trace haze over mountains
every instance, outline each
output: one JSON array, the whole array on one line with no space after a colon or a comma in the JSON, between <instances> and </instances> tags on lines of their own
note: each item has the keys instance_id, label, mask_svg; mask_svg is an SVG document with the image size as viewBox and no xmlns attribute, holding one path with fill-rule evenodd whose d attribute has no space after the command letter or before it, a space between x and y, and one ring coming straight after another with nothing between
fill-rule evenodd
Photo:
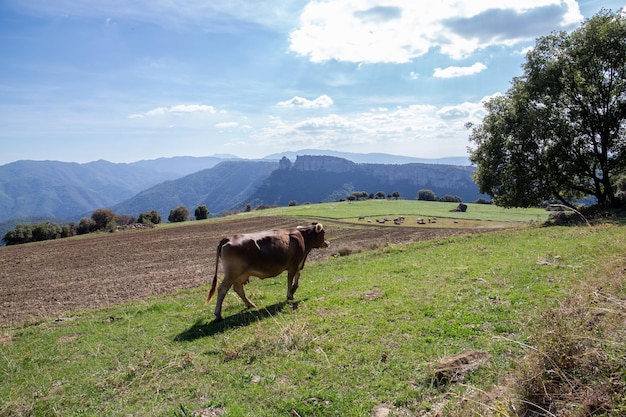
<instances>
[{"instance_id":1,"label":"haze over mountains","mask_svg":"<svg viewBox=\"0 0 626 417\"><path fill-rule=\"evenodd\" d=\"M390 193L398 190L404 198L414 199L419 189L432 189L439 197L447 194L458 195L465 201L472 201L479 197L477 187L470 178L474 170L465 157L431 160L384 154L360 154L313 150L304 150L270 155L260 160L249 160L230 155L162 158L131 163L113 163L101 160L83 164L53 161L18 161L0 166L0 222L11 220L11 224L34 217L56 219L60 222L77 221L98 208L108 207L117 213L135 216L144 211L157 210L164 218L178 205L185 205L192 211L198 205L205 204L213 215L244 208L246 204L259 205L286 205L294 199L297 203L327 201L346 197L352 191L382 192Z\"/></svg>"}]
</instances>

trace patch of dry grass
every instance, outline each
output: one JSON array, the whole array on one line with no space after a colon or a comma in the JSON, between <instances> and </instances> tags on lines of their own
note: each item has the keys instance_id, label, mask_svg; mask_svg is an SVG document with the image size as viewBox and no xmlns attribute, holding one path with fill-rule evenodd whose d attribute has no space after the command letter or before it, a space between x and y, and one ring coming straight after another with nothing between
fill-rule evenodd
<instances>
[{"instance_id":1,"label":"patch of dry grass","mask_svg":"<svg viewBox=\"0 0 626 417\"><path fill-rule=\"evenodd\" d=\"M626 414L626 334L624 327L626 320L626 295L624 287L625 261L619 260L603 268L603 275L582 283L577 290L558 307L544 313L530 342L527 356L518 371L516 384L518 416L617 416Z\"/></svg>"},{"instance_id":2,"label":"patch of dry grass","mask_svg":"<svg viewBox=\"0 0 626 417\"><path fill-rule=\"evenodd\" d=\"M488 392L479 391L469 385L461 397L449 402L445 415L451 416L552 417L584 417L597 416L614 417L626 415L626 290L625 286L626 260L618 259L600 268L600 274L580 283L560 305L544 312L533 326L534 332L524 347L527 353L516 369L497 386ZM444 415L436 412L432 416Z\"/></svg>"}]
</instances>

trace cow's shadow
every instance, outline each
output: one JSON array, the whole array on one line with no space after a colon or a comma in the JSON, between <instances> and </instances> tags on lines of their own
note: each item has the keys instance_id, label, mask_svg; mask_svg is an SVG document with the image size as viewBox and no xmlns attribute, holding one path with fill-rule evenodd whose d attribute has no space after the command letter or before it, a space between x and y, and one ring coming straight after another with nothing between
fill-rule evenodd
<instances>
[{"instance_id":1,"label":"cow's shadow","mask_svg":"<svg viewBox=\"0 0 626 417\"><path fill-rule=\"evenodd\" d=\"M274 316L280 313L287 308L295 311L301 301L284 301L256 310L247 309L234 315L227 317L220 321L213 320L208 322L203 319L198 320L188 329L177 335L173 340L179 342L188 342L222 333L228 329L247 326L251 324Z\"/></svg>"}]
</instances>

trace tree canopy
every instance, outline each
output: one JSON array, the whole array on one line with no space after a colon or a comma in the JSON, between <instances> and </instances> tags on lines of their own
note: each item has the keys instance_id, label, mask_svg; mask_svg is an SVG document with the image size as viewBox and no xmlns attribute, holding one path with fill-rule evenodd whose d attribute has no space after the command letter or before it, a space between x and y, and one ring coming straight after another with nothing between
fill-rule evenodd
<instances>
[{"instance_id":1,"label":"tree canopy","mask_svg":"<svg viewBox=\"0 0 626 417\"><path fill-rule=\"evenodd\" d=\"M505 95L495 97L484 103L487 114L480 125L471 127L470 141L476 146L469 148L470 159L477 167L474 177L481 192L490 195L498 205L507 207L535 205L547 200L555 200L570 205L577 199L592 195L600 205L621 205L625 203L617 192L618 182L626 171L626 19L622 14L603 10L571 33L559 32L538 39L535 48L527 54L522 76L513 79L512 85Z\"/></svg>"},{"instance_id":2,"label":"tree canopy","mask_svg":"<svg viewBox=\"0 0 626 417\"><path fill-rule=\"evenodd\" d=\"M208 219L208 217L210 213L206 205L201 205L197 207L196 206L194 213L196 220L201 220Z\"/></svg>"},{"instance_id":3,"label":"tree canopy","mask_svg":"<svg viewBox=\"0 0 626 417\"><path fill-rule=\"evenodd\" d=\"M185 206L181 205L170 211L170 213L168 217L168 221L172 223L179 222L183 222L188 220L190 215L189 209Z\"/></svg>"}]
</instances>

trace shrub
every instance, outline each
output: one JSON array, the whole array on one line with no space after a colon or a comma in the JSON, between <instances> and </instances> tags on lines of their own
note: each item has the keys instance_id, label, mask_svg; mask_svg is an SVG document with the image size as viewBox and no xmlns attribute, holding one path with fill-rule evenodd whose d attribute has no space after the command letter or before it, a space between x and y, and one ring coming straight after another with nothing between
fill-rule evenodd
<instances>
[{"instance_id":1,"label":"shrub","mask_svg":"<svg viewBox=\"0 0 626 417\"><path fill-rule=\"evenodd\" d=\"M81 218L78 225L76 229L76 231L78 235L86 234L92 232L96 230L96 224L94 220L87 218Z\"/></svg>"},{"instance_id":2,"label":"shrub","mask_svg":"<svg viewBox=\"0 0 626 417\"><path fill-rule=\"evenodd\" d=\"M129 225L136 223L137 219L135 217L127 215L115 215L114 220L116 224L120 226Z\"/></svg>"},{"instance_id":3,"label":"shrub","mask_svg":"<svg viewBox=\"0 0 626 417\"><path fill-rule=\"evenodd\" d=\"M3 238L6 245L13 245L27 243L32 241L32 228L28 225L17 225L14 229L7 232Z\"/></svg>"},{"instance_id":4,"label":"shrub","mask_svg":"<svg viewBox=\"0 0 626 417\"><path fill-rule=\"evenodd\" d=\"M278 206L274 205L260 205L255 209L258 210L263 210L272 208L276 208Z\"/></svg>"},{"instance_id":5,"label":"shrub","mask_svg":"<svg viewBox=\"0 0 626 417\"><path fill-rule=\"evenodd\" d=\"M418 191L418 195L417 199L419 200L426 201L436 201L437 199L436 194L431 190L430 190L423 189Z\"/></svg>"},{"instance_id":6,"label":"shrub","mask_svg":"<svg viewBox=\"0 0 626 417\"><path fill-rule=\"evenodd\" d=\"M43 223L35 224L32 228L32 241L40 241L51 240L61 238L62 232L62 228L56 224L47 222L48 223Z\"/></svg>"},{"instance_id":7,"label":"shrub","mask_svg":"<svg viewBox=\"0 0 626 417\"><path fill-rule=\"evenodd\" d=\"M105 208L96 209L92 214L91 217L95 224L95 230L101 230L106 228L107 224L114 220L116 216L112 210Z\"/></svg>"},{"instance_id":8,"label":"shrub","mask_svg":"<svg viewBox=\"0 0 626 417\"><path fill-rule=\"evenodd\" d=\"M157 224L161 223L162 220L162 216L155 210L151 210L153 211L140 213L138 220L138 223L145 224Z\"/></svg>"},{"instance_id":9,"label":"shrub","mask_svg":"<svg viewBox=\"0 0 626 417\"><path fill-rule=\"evenodd\" d=\"M197 207L196 208L194 213L196 220L202 220L207 219L210 213L206 205L201 205Z\"/></svg>"},{"instance_id":10,"label":"shrub","mask_svg":"<svg viewBox=\"0 0 626 417\"><path fill-rule=\"evenodd\" d=\"M3 241L8 245L12 245L49 240L71 236L72 231L70 225L60 226L54 223L47 222L28 225L17 225L14 229L7 232L3 238Z\"/></svg>"},{"instance_id":11,"label":"shrub","mask_svg":"<svg viewBox=\"0 0 626 417\"><path fill-rule=\"evenodd\" d=\"M179 222L183 222L188 220L190 215L189 209L183 205L181 205L170 211L170 213L168 217L168 221L172 223Z\"/></svg>"},{"instance_id":12,"label":"shrub","mask_svg":"<svg viewBox=\"0 0 626 417\"><path fill-rule=\"evenodd\" d=\"M366 200L369 198L369 194L365 191L354 191L356 192L352 192L347 198L351 201L355 200L359 201L362 200Z\"/></svg>"},{"instance_id":13,"label":"shrub","mask_svg":"<svg viewBox=\"0 0 626 417\"><path fill-rule=\"evenodd\" d=\"M77 235L77 227L76 223L72 222L69 222L69 223L63 226L62 227L62 236L63 238Z\"/></svg>"},{"instance_id":14,"label":"shrub","mask_svg":"<svg viewBox=\"0 0 626 417\"><path fill-rule=\"evenodd\" d=\"M480 198L475 201L476 204L492 204L492 202L493 201L482 198Z\"/></svg>"},{"instance_id":15,"label":"shrub","mask_svg":"<svg viewBox=\"0 0 626 417\"><path fill-rule=\"evenodd\" d=\"M441 203L442 202L455 202L459 203L463 201L462 200L460 197L447 194L440 198Z\"/></svg>"}]
</instances>

